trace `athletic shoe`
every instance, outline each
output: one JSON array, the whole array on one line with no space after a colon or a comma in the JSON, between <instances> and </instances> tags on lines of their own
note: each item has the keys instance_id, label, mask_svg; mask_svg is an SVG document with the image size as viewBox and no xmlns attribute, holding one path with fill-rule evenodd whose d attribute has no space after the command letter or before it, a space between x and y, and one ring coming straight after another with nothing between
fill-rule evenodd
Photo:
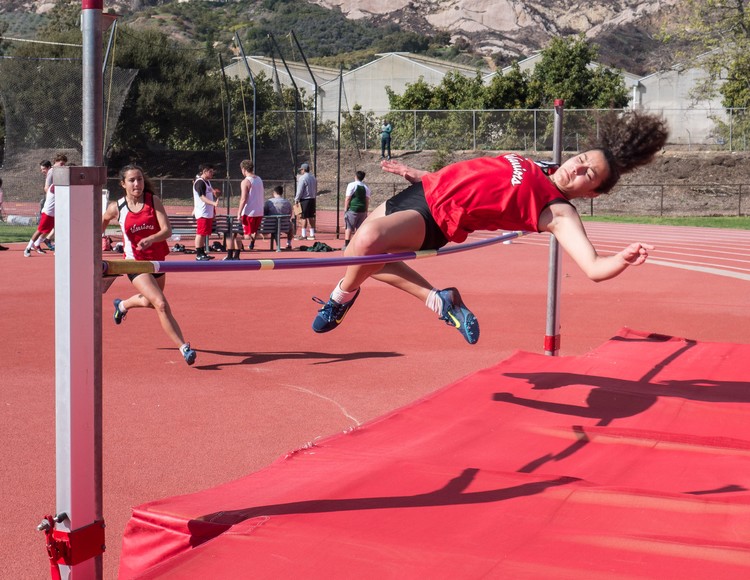
<instances>
[{"instance_id":1,"label":"athletic shoe","mask_svg":"<svg viewBox=\"0 0 750 580\"><path fill-rule=\"evenodd\" d=\"M54 251L55 247L49 240L44 240L44 242L43 242L47 247L49 250Z\"/></svg>"},{"instance_id":2,"label":"athletic shoe","mask_svg":"<svg viewBox=\"0 0 750 580\"><path fill-rule=\"evenodd\" d=\"M360 293L360 288L351 300L343 304L338 303L331 298L326 302L316 297L312 297L314 301L323 305L313 322L312 328L317 333L323 333L335 329L343 320L346 314Z\"/></svg>"},{"instance_id":3,"label":"athletic shoe","mask_svg":"<svg viewBox=\"0 0 750 580\"><path fill-rule=\"evenodd\" d=\"M189 343L186 343L186 348L182 352L183 356L185 360L188 365L193 365L196 359L197 355L196 351L191 348Z\"/></svg>"},{"instance_id":4,"label":"athletic shoe","mask_svg":"<svg viewBox=\"0 0 750 580\"><path fill-rule=\"evenodd\" d=\"M113 303L114 305L114 310L113 317L115 324L119 325L124 319L127 313L120 310L119 306L122 301L121 299L115 299Z\"/></svg>"},{"instance_id":5,"label":"athletic shoe","mask_svg":"<svg viewBox=\"0 0 750 580\"><path fill-rule=\"evenodd\" d=\"M31 256L30 249L28 248L26 248L23 253L24 257L29 257Z\"/></svg>"},{"instance_id":6,"label":"athletic shoe","mask_svg":"<svg viewBox=\"0 0 750 580\"><path fill-rule=\"evenodd\" d=\"M40 247L36 247L35 245L35 252L38 254L46 254L46 252Z\"/></svg>"},{"instance_id":7,"label":"athletic shoe","mask_svg":"<svg viewBox=\"0 0 750 580\"><path fill-rule=\"evenodd\" d=\"M474 315L463 303L460 294L456 288L448 288L437 292L442 301L442 310L439 318L444 321L449 325L458 329L469 344L474 344L478 341L480 332L478 321Z\"/></svg>"},{"instance_id":8,"label":"athletic shoe","mask_svg":"<svg viewBox=\"0 0 750 580\"><path fill-rule=\"evenodd\" d=\"M207 254L198 254L196 257L196 261L208 261L214 259L214 257Z\"/></svg>"},{"instance_id":9,"label":"athletic shoe","mask_svg":"<svg viewBox=\"0 0 750 580\"><path fill-rule=\"evenodd\" d=\"M309 236L305 239L309 241L314 241L316 238L313 236Z\"/></svg>"}]
</instances>

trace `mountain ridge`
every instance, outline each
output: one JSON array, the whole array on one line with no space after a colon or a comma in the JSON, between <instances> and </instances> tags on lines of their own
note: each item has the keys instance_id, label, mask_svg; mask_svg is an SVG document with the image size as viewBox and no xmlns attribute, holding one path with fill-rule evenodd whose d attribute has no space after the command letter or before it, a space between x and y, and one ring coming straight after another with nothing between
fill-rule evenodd
<instances>
[{"instance_id":1,"label":"mountain ridge","mask_svg":"<svg viewBox=\"0 0 750 580\"><path fill-rule=\"evenodd\" d=\"M600 60L606 65L644 75L662 69L672 52L656 36L665 23L677 21L681 7L679 0L597 0L566 6L556 0L409 0L399 0L306 0L325 9L341 11L348 19L367 20L375 24L396 24L405 30L430 35L448 32L453 44L501 66L531 55L545 47L553 37L582 34L599 46ZM124 21L137 18L141 9L169 4L171 0L105 0L104 9L125 15ZM47 14L54 6L53 0L4 0L0 13L29 12L39 15ZM245 3L248 22L261 13L268 0L229 0L209 2L205 0L181 0L185 2L203 2L209 10L217 10Z\"/></svg>"}]
</instances>

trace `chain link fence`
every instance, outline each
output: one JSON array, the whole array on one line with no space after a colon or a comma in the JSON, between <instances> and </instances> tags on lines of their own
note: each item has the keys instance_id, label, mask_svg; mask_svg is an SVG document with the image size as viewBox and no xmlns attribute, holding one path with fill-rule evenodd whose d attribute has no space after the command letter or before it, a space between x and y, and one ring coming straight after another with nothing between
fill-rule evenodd
<instances>
[{"instance_id":1,"label":"chain link fence","mask_svg":"<svg viewBox=\"0 0 750 580\"><path fill-rule=\"evenodd\" d=\"M554 111L536 110L416 110L354 112L346 115L342 137L343 144L356 145L364 149L380 149L380 128L383 120L387 119L393 127L391 148L396 149L432 150L551 151L554 125ZM745 108L721 110L699 108L659 109L669 125L670 133L667 145L670 149L681 149L695 151L747 151L750 146L750 116ZM606 111L569 109L564 111L562 151L579 151L589 137L598 134L598 121Z\"/></svg>"},{"instance_id":2,"label":"chain link fence","mask_svg":"<svg viewBox=\"0 0 750 580\"><path fill-rule=\"evenodd\" d=\"M43 182L40 177L39 166L43 160L52 160L57 153L65 153L70 164L80 164L82 156L82 87L83 83L81 61L74 59L43 59L1 58L0 63L0 94L5 121L5 137L2 170L3 187L8 199L20 201L39 200L43 195ZM104 143L105 149L111 140L122 108L137 71L116 68L105 71L104 80Z\"/></svg>"}]
</instances>

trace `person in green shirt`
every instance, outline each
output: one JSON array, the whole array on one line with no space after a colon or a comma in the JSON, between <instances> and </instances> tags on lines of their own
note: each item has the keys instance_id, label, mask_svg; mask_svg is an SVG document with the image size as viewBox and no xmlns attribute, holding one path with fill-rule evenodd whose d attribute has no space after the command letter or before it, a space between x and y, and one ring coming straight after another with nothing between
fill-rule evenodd
<instances>
[{"instance_id":1,"label":"person in green shirt","mask_svg":"<svg viewBox=\"0 0 750 580\"><path fill-rule=\"evenodd\" d=\"M392 127L388 120L384 120L381 129L381 159L391 159L391 137ZM387 158L386 155L386 150L387 152Z\"/></svg>"},{"instance_id":2,"label":"person in green shirt","mask_svg":"<svg viewBox=\"0 0 750 580\"><path fill-rule=\"evenodd\" d=\"M345 196L344 218L345 222L345 238L344 245L342 249L346 249L352 235L361 225L367 216L369 208L369 202L371 194L369 187L363 183L365 176L365 172L360 170L355 173L355 181L348 184Z\"/></svg>"}]
</instances>

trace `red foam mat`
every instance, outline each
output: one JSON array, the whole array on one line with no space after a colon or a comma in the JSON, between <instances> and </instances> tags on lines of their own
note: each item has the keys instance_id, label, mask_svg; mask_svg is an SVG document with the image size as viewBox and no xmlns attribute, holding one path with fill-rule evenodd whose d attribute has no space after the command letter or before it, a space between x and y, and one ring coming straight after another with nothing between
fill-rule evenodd
<instances>
[{"instance_id":1,"label":"red foam mat","mask_svg":"<svg viewBox=\"0 0 750 580\"><path fill-rule=\"evenodd\" d=\"M748 578L750 569L750 345L705 343L624 330L600 347L581 357L550 357L522 352L366 425L296 451L256 473L207 491L155 501L136 508L124 534L119 578L457 578Z\"/></svg>"}]
</instances>

